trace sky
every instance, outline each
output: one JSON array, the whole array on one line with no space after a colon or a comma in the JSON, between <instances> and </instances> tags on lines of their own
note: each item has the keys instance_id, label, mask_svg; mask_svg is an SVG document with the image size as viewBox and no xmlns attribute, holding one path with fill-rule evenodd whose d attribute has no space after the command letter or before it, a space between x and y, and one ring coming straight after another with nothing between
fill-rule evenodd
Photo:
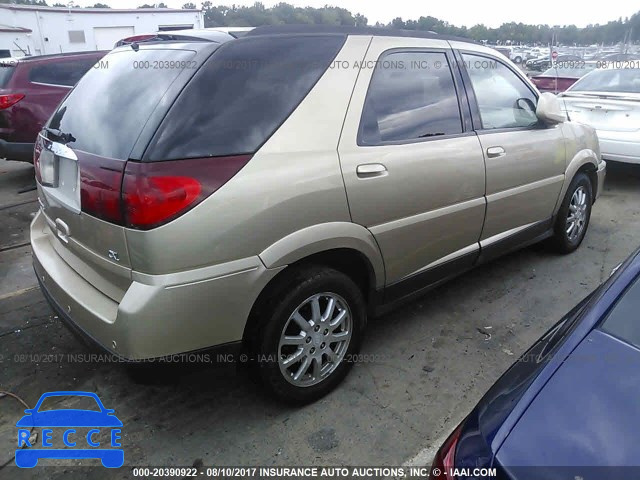
<instances>
[{"instance_id":1,"label":"sky","mask_svg":"<svg viewBox=\"0 0 640 480\"><path fill-rule=\"evenodd\" d=\"M595 2L588 1L548 0L527 1L523 0L477 0L473 1L447 0L432 1L408 0L341 0L332 2L331 0L263 0L262 3L269 7L282 1L298 6L322 7L327 4L343 7L354 13L360 13L366 16L372 25L377 22L387 23L396 17L401 17L405 20L418 18L422 16L433 16L457 26L472 26L482 22L489 27L497 27L504 23L512 21L530 24L542 24L557 25L574 24L579 27L597 23L604 24L609 21L630 16L640 10L640 6L637 2L628 0L599 0ZM92 5L98 1L108 4L113 8L130 8L134 5L158 3L162 0L76 0L76 4L82 6ZM255 0L212 0L213 5L252 5ZM170 7L179 8L188 1L192 1L199 7L200 0L163 0Z\"/></svg>"}]
</instances>

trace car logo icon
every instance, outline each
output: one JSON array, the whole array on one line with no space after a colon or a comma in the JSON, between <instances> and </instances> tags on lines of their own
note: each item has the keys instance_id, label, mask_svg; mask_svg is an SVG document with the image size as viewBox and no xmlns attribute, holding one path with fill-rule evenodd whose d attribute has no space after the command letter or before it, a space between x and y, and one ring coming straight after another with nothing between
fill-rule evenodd
<instances>
[{"instance_id":1,"label":"car logo icon","mask_svg":"<svg viewBox=\"0 0 640 480\"><path fill-rule=\"evenodd\" d=\"M114 415L114 410L106 409L95 393L75 391L58 391L43 394L34 408L25 410L26 414L15 424L18 428L18 448L15 453L15 462L18 467L25 468L35 467L41 458L62 459L99 459L106 468L118 468L124 464L124 453L120 443L122 422ZM89 397L95 401L100 410L75 409L63 408L40 411L43 402L49 397ZM101 430L110 429L110 448L105 448L96 439ZM30 433L33 428L42 428L40 445L37 441L32 445L30 441ZM90 428L85 436L80 434L75 428ZM53 439L53 429L62 430L62 434ZM57 448L53 441L60 443L67 448Z\"/></svg>"}]
</instances>

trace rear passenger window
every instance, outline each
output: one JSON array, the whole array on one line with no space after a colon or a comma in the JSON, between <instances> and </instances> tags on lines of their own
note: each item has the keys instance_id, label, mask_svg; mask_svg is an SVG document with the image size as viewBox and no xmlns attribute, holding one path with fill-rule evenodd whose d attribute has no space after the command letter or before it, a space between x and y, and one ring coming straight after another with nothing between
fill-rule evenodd
<instances>
[{"instance_id":1,"label":"rear passenger window","mask_svg":"<svg viewBox=\"0 0 640 480\"><path fill-rule=\"evenodd\" d=\"M47 63L33 67L29 73L29 82L66 86L73 87L91 67L96 63L96 59L81 59L83 60L70 61L51 63Z\"/></svg>"},{"instance_id":2,"label":"rear passenger window","mask_svg":"<svg viewBox=\"0 0 640 480\"><path fill-rule=\"evenodd\" d=\"M377 145L389 142L409 142L434 137L462 133L462 124L457 95L450 66L445 53L409 52L398 52L383 56L379 61L373 74L361 120L358 145Z\"/></svg>"},{"instance_id":3,"label":"rear passenger window","mask_svg":"<svg viewBox=\"0 0 640 480\"><path fill-rule=\"evenodd\" d=\"M519 128L532 126L538 123L536 112L537 99L534 94L518 76L505 65L495 60L480 56L463 54L464 64L468 72L479 109L483 129Z\"/></svg>"},{"instance_id":4,"label":"rear passenger window","mask_svg":"<svg viewBox=\"0 0 640 480\"><path fill-rule=\"evenodd\" d=\"M173 104L150 146L146 159L150 161L223 156L253 153L274 133L306 96L330 65L345 41L343 36L255 37L248 36L222 45L193 77Z\"/></svg>"}]
</instances>

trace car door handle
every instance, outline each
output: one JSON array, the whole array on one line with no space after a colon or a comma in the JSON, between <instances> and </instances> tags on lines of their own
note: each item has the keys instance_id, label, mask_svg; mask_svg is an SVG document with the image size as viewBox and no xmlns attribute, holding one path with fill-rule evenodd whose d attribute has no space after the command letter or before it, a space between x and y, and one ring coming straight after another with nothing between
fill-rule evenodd
<instances>
[{"instance_id":1,"label":"car door handle","mask_svg":"<svg viewBox=\"0 0 640 480\"><path fill-rule=\"evenodd\" d=\"M366 164L358 165L356 171L358 177L363 178L369 178L373 177L384 176L388 174L386 167L382 164L376 163L374 164Z\"/></svg>"},{"instance_id":2,"label":"car door handle","mask_svg":"<svg viewBox=\"0 0 640 480\"><path fill-rule=\"evenodd\" d=\"M495 146L493 147L489 147L487 150L487 156L490 158L496 158L504 156L506 153L503 147L499 146Z\"/></svg>"}]
</instances>

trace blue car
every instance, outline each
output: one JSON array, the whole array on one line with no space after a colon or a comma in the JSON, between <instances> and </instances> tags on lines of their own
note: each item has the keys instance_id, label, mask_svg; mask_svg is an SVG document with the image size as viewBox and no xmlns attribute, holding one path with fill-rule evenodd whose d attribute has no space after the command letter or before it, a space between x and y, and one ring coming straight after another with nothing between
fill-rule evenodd
<instances>
[{"instance_id":1,"label":"blue car","mask_svg":"<svg viewBox=\"0 0 640 480\"><path fill-rule=\"evenodd\" d=\"M437 453L432 466L431 478L446 479L464 478L537 479L640 479L640 249L616 270L608 280L580 303L528 350L490 389L464 421L456 428Z\"/></svg>"},{"instance_id":2,"label":"blue car","mask_svg":"<svg viewBox=\"0 0 640 480\"><path fill-rule=\"evenodd\" d=\"M122 466L124 462L124 454L122 449L112 448L121 446L117 443L122 423L114 414L114 410L105 408L96 393L72 391L47 392L42 395L34 408L25 410L26 415L21 418L15 425L19 428L18 441L18 448L15 453L15 462L19 467L30 468L35 466L40 458L67 459L100 459L104 466L110 468L117 468ZM42 403L48 398L61 396L72 397L89 397L94 399L100 410L74 409L58 409L39 411ZM51 439L53 430L43 430L40 436L42 444L37 446L29 444L28 433L34 427L50 429L54 428L63 430L64 445L71 448L55 448ZM93 436L100 433L100 428L111 429L111 448L99 448L100 444L94 440ZM77 433L73 427L86 428L92 428L86 436L86 448L82 448L82 436L71 441L70 436ZM79 444L79 448L72 448Z\"/></svg>"}]
</instances>

